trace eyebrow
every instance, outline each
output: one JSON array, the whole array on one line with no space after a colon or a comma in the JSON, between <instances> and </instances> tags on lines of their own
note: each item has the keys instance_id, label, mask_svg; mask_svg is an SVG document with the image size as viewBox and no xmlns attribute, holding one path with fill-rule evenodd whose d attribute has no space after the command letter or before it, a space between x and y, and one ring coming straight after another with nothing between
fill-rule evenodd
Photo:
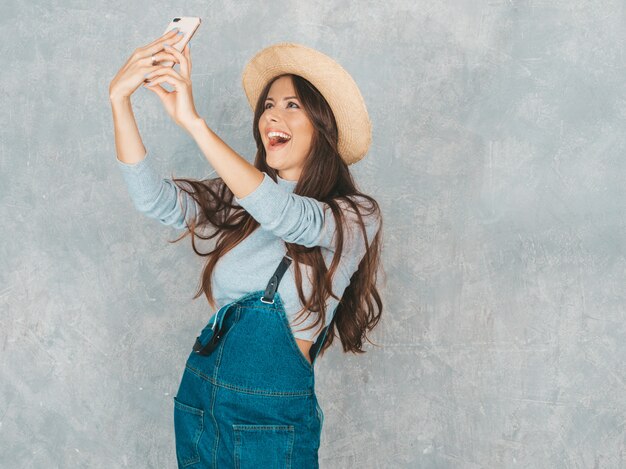
<instances>
[{"instance_id":1,"label":"eyebrow","mask_svg":"<svg viewBox=\"0 0 626 469\"><path fill-rule=\"evenodd\" d=\"M291 96L283 98L283 100L294 99L298 99L297 96ZM274 99L270 97L268 97L267 96L266 101L269 100L274 101Z\"/></svg>"}]
</instances>

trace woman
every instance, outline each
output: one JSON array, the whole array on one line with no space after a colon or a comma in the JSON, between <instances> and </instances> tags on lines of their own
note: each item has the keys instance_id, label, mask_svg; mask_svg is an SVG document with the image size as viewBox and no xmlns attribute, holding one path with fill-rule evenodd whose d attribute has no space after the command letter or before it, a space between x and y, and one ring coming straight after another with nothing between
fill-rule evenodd
<instances>
[{"instance_id":1,"label":"woman","mask_svg":"<svg viewBox=\"0 0 626 469\"><path fill-rule=\"evenodd\" d=\"M330 58L308 47L285 43L266 48L250 60L243 73L243 85L254 114L253 134L258 148L253 166L223 142L196 113L191 90L191 59L188 45L180 52L170 46L178 40L172 31L135 51L110 84L119 165L136 209L164 224L187 230L181 238L191 234L193 251L208 258L196 298L203 292L212 308L217 309L195 341L173 404L178 467L275 467L316 468L323 416L315 394L313 365L318 354L327 349L338 334L345 352L363 353L362 342L379 321L383 306L375 284L380 257L382 220L377 201L357 190L347 166L363 158L371 142L371 126L361 94L349 74ZM151 82L145 86L157 94L169 115L192 135L219 177L205 180L159 178L153 169L137 130L130 105L130 96L146 78ZM212 252L202 254L195 248L195 235L202 239L218 238ZM156 63L171 60L179 64L179 72ZM171 93L159 85L166 82L176 88ZM214 231L205 237L198 233L202 228Z\"/></svg>"}]
</instances>

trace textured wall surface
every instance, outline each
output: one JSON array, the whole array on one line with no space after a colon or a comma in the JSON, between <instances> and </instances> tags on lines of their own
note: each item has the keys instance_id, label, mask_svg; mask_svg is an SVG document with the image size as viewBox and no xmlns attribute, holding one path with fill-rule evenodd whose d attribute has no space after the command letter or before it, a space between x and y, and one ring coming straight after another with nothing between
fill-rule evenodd
<instances>
[{"instance_id":1,"label":"textured wall surface","mask_svg":"<svg viewBox=\"0 0 626 469\"><path fill-rule=\"evenodd\" d=\"M253 158L252 115L240 84L241 71L252 54L273 42L292 41L316 48L340 61L359 85L369 109L375 135L368 157L352 167L362 190L378 198L384 213L385 312L363 356L343 355L339 343L316 363L316 389L325 417L319 461L322 468L617 468L626 466L626 188L625 3L617 0L336 2L91 2L83 1L4 3L0 21L4 30L0 131L0 466L8 468L175 468L172 400L193 340L211 313L204 298L193 301L202 263L188 243L167 244L179 233L135 212L117 168L107 85L132 51L161 35L171 16L201 16L204 22L192 43L194 95L198 111L220 136L249 160ZM132 99L142 139L164 175L205 178L213 173L194 141L167 116L156 96L140 88Z\"/></svg>"}]
</instances>

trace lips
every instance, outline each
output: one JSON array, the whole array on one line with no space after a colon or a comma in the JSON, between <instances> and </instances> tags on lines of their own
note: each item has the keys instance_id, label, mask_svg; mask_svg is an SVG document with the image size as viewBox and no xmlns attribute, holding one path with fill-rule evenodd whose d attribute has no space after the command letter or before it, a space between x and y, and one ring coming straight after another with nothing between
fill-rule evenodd
<instances>
[{"instance_id":1,"label":"lips","mask_svg":"<svg viewBox=\"0 0 626 469\"><path fill-rule=\"evenodd\" d=\"M293 137L288 133L284 131L277 128L268 128L265 133L268 139L267 146L268 150L272 151L282 149ZM270 133L272 136L270 137Z\"/></svg>"},{"instance_id":2,"label":"lips","mask_svg":"<svg viewBox=\"0 0 626 469\"><path fill-rule=\"evenodd\" d=\"M268 150L273 151L279 150L286 146L290 141L291 140L283 141L279 140L281 139L275 138L271 138L268 144Z\"/></svg>"},{"instance_id":3,"label":"lips","mask_svg":"<svg viewBox=\"0 0 626 469\"><path fill-rule=\"evenodd\" d=\"M271 128L266 128L265 133L266 137L269 133L273 132L277 132L285 134L290 136L291 138L291 134L288 134L290 133L278 128L274 128L270 127Z\"/></svg>"}]
</instances>

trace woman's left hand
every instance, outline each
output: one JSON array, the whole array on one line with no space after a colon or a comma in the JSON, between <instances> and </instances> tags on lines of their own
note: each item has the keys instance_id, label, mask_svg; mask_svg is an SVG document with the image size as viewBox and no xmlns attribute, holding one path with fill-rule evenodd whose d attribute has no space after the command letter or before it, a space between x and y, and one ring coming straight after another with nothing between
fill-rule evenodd
<instances>
[{"instance_id":1,"label":"woman's left hand","mask_svg":"<svg viewBox=\"0 0 626 469\"><path fill-rule=\"evenodd\" d=\"M147 79L151 82L144 84L144 87L156 93L163 103L167 112L177 124L187 130L200 117L196 111L193 100L191 77L191 60L189 47L188 43L183 50L183 54L173 47L168 45L164 46L165 52L174 56L180 65L180 73L174 70L173 67L164 66L157 69L147 75ZM173 91L168 91L158 84L166 81L176 89Z\"/></svg>"}]
</instances>

